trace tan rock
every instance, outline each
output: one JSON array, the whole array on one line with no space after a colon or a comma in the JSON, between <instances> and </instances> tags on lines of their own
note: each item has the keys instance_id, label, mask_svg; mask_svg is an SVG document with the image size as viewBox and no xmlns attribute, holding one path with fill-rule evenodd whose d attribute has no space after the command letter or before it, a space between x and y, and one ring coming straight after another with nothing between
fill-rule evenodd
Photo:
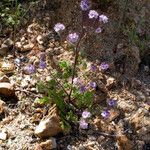
<instances>
[{"instance_id":1,"label":"tan rock","mask_svg":"<svg viewBox=\"0 0 150 150\"><path fill-rule=\"evenodd\" d=\"M9 78L5 75L0 77L0 82L8 82L9 84Z\"/></svg>"},{"instance_id":2,"label":"tan rock","mask_svg":"<svg viewBox=\"0 0 150 150\"><path fill-rule=\"evenodd\" d=\"M13 45L13 41L9 38L5 40L2 44L0 48L0 55L4 56L5 55L6 55L9 50L9 48Z\"/></svg>"},{"instance_id":3,"label":"tan rock","mask_svg":"<svg viewBox=\"0 0 150 150\"><path fill-rule=\"evenodd\" d=\"M56 148L57 147L56 140L55 138L50 138L50 139L44 142L40 143L40 145L42 148L42 149L46 150L50 150Z\"/></svg>"},{"instance_id":4,"label":"tan rock","mask_svg":"<svg viewBox=\"0 0 150 150\"><path fill-rule=\"evenodd\" d=\"M38 144L36 145L34 150L43 150L41 146Z\"/></svg>"},{"instance_id":5,"label":"tan rock","mask_svg":"<svg viewBox=\"0 0 150 150\"><path fill-rule=\"evenodd\" d=\"M6 140L8 136L7 133L6 133L2 131L0 131L0 140Z\"/></svg>"},{"instance_id":6,"label":"tan rock","mask_svg":"<svg viewBox=\"0 0 150 150\"><path fill-rule=\"evenodd\" d=\"M106 88L109 90L115 86L116 85L116 81L115 78L111 77L110 76L107 80Z\"/></svg>"},{"instance_id":7,"label":"tan rock","mask_svg":"<svg viewBox=\"0 0 150 150\"><path fill-rule=\"evenodd\" d=\"M128 101L121 99L123 100L119 100L117 103L118 108L121 109L126 112L131 112L137 109L137 106Z\"/></svg>"},{"instance_id":8,"label":"tan rock","mask_svg":"<svg viewBox=\"0 0 150 150\"><path fill-rule=\"evenodd\" d=\"M53 107L52 108L47 116L42 120L41 120L40 124L36 127L35 131L35 135L36 135L41 138L46 137L51 137L57 135L60 131L61 133L62 129L60 123L60 117L59 117L56 109L55 106Z\"/></svg>"},{"instance_id":9,"label":"tan rock","mask_svg":"<svg viewBox=\"0 0 150 150\"><path fill-rule=\"evenodd\" d=\"M13 63L7 62L3 62L0 64L1 68L1 71L7 74L8 73L13 73L15 69L15 65Z\"/></svg>"},{"instance_id":10,"label":"tan rock","mask_svg":"<svg viewBox=\"0 0 150 150\"><path fill-rule=\"evenodd\" d=\"M117 138L118 150L132 150L133 146L133 143L128 139L126 135L120 135L122 136L117 136Z\"/></svg>"},{"instance_id":11,"label":"tan rock","mask_svg":"<svg viewBox=\"0 0 150 150\"><path fill-rule=\"evenodd\" d=\"M32 43L28 43L30 44L23 45L22 49L20 50L23 52L29 51L32 50L33 46L34 48L34 44Z\"/></svg>"},{"instance_id":12,"label":"tan rock","mask_svg":"<svg viewBox=\"0 0 150 150\"><path fill-rule=\"evenodd\" d=\"M15 94L15 92L13 86L9 83L5 82L1 82L3 83L0 83L0 94L4 95L5 96L14 96Z\"/></svg>"},{"instance_id":13,"label":"tan rock","mask_svg":"<svg viewBox=\"0 0 150 150\"><path fill-rule=\"evenodd\" d=\"M1 100L0 101L0 113L1 115L4 111L5 102Z\"/></svg>"},{"instance_id":14,"label":"tan rock","mask_svg":"<svg viewBox=\"0 0 150 150\"><path fill-rule=\"evenodd\" d=\"M129 117L127 119L130 123L134 125L135 129L137 130L143 127L150 126L150 118L147 116L149 112L145 109L141 108L139 109L135 112L133 112L133 114Z\"/></svg>"}]
</instances>

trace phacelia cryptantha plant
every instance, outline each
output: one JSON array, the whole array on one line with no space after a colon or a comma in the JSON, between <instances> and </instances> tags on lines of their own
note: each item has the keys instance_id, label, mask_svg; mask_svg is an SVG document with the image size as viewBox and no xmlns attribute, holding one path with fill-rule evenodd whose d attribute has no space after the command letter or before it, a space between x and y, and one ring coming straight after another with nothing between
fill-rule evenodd
<instances>
[{"instance_id":1,"label":"phacelia cryptantha plant","mask_svg":"<svg viewBox=\"0 0 150 150\"><path fill-rule=\"evenodd\" d=\"M62 123L62 127L65 128L65 127L70 128L72 124L79 124L80 129L88 129L89 121L92 115L93 100L97 85L96 82L90 80L86 74L93 72L97 70L103 70L105 71L109 69L109 65L105 62L104 62L97 67L97 65L93 64L89 67L84 61L81 55L80 46L81 42L85 37L88 33L89 29L89 26L85 26L82 20L82 31L69 31L69 33L66 37L66 39L61 39L61 41L67 41L73 51L74 61L64 60L59 61L58 65L60 70L55 69L51 71L51 79L46 85L42 84L43 83L38 84L39 91L41 90L47 97L41 99L41 102L47 102L48 98L51 102L51 103L56 105L60 113ZM85 11L86 11L88 15L88 19L94 21L90 28L90 33L92 29L92 33L98 34L102 32L100 25L108 22L108 17L102 14L100 14L95 10L91 9L92 3L88 0L82 0L80 3L80 7L82 12L82 16ZM57 23L54 27L54 31L58 33L60 37L63 32L67 29L63 23ZM39 64L39 68L44 69L46 66L45 60L41 59ZM102 113L102 117L109 117L109 111L105 109ZM98 22L99 25L95 28L94 23ZM113 101L110 101L109 104L113 106Z\"/></svg>"}]
</instances>

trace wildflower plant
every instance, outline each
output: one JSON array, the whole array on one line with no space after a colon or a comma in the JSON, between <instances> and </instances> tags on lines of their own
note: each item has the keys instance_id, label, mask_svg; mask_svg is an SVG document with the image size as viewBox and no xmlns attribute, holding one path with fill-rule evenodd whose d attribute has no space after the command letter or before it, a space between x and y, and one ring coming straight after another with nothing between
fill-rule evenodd
<instances>
[{"instance_id":1,"label":"wildflower plant","mask_svg":"<svg viewBox=\"0 0 150 150\"><path fill-rule=\"evenodd\" d=\"M95 92L97 84L93 81L90 81L87 76L88 73L94 72L99 68L94 64L89 66L83 61L83 57L81 56L80 47L81 42L87 34L86 26L83 25L85 23L82 23L82 29L81 32L76 31L70 32L66 38L66 40L70 46L73 51L74 58L73 62L69 60L68 61L64 60L59 61L58 66L59 69L53 69L50 71L51 75L51 79L49 82L45 83L40 82L37 86L39 91L45 95L39 102L43 103L49 99L50 103L55 104L57 107L60 113L62 128L71 128L72 124L79 124L80 129L87 129L89 120L92 116L93 102ZM91 2L88 0L82 0L80 3L81 12L88 11L88 15L89 19L95 19L100 22L107 23L108 19L105 15L100 15L96 10L90 10L91 6ZM61 23L57 23L54 27L54 31L58 33L61 38L61 33L65 31L65 25ZM46 65L45 60L41 59L40 62L39 67L43 69ZM107 70L109 67L107 63L105 63L100 66L101 69ZM96 34L101 32L101 28L99 27L93 30L93 33L96 29ZM108 116L108 113L103 113L103 116ZM81 111L83 113L77 113ZM63 39L60 40L63 41Z\"/></svg>"}]
</instances>

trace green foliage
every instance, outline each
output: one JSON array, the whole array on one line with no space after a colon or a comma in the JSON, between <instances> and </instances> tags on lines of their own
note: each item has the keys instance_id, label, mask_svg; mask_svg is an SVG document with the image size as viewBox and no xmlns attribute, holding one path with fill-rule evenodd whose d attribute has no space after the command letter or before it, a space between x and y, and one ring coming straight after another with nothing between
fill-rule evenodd
<instances>
[{"instance_id":1,"label":"green foliage","mask_svg":"<svg viewBox=\"0 0 150 150\"><path fill-rule=\"evenodd\" d=\"M0 3L0 20L3 26L8 27L16 28L20 25L27 14L28 10L29 11L31 4L33 5L33 3L29 3L34 0L29 0L27 1L29 6L28 5L28 9L23 8L23 6L21 2L24 2L20 0L2 0Z\"/></svg>"},{"instance_id":2,"label":"green foliage","mask_svg":"<svg viewBox=\"0 0 150 150\"><path fill-rule=\"evenodd\" d=\"M60 113L61 121L61 125L63 129L67 132L71 129L72 124L76 124L79 118L79 117L76 113L76 111L80 110L91 109L93 105L93 100L94 90L88 90L88 89L84 92L80 92L80 87L79 85L75 85L71 83L73 64L68 61L63 60L59 62L59 66L60 70L52 70L51 75L52 75L52 79L48 82L42 83L44 82L39 82L37 85L38 92L45 94L43 98L39 100L41 104L48 104L48 103L52 104L56 104L57 107ZM75 73L77 75L81 70L82 68L82 71L87 68L87 64L85 60L84 61L82 57L80 54L78 58L77 69ZM85 70L85 77L83 73L81 76L82 79L86 81L86 77L87 72ZM69 94L70 90L71 91L72 91L70 97Z\"/></svg>"},{"instance_id":3,"label":"green foliage","mask_svg":"<svg viewBox=\"0 0 150 150\"><path fill-rule=\"evenodd\" d=\"M143 37L141 38L139 34L137 32L136 25L133 23L129 25L124 28L123 33L127 35L130 43L138 46L139 47L141 52L143 52L146 47L145 42L146 40L147 42L148 38L146 35L143 39Z\"/></svg>"}]
</instances>

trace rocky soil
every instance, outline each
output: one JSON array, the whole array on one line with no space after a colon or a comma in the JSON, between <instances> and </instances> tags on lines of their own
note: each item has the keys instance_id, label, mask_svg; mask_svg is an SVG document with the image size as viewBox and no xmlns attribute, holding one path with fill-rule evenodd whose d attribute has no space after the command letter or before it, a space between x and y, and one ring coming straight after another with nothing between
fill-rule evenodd
<instances>
[{"instance_id":1,"label":"rocky soil","mask_svg":"<svg viewBox=\"0 0 150 150\"><path fill-rule=\"evenodd\" d=\"M64 5L60 10L52 10L56 7L51 7L51 15L43 10L48 6L48 1L44 1L42 9L42 13L36 11L32 14L36 16L31 24L17 32L15 41L12 41L12 38L5 37L0 39L0 123L0 150L51 150L49 149L60 150L150 150L150 67L149 62L144 61L149 59L140 58L140 50L137 46L128 44L126 40L117 40L116 48L117 52L115 55L110 49L115 44L110 42L116 33L115 29L109 37L108 34L114 29L108 28L105 35L104 33L102 42L104 42L103 49L95 47L96 51L93 52L91 41L96 38L99 40L99 37L91 37L86 46L90 49L90 51L87 51L87 55L91 55L91 50L93 54L92 59L88 57L84 59L89 65L94 62L96 57L96 62L101 63L101 60L107 60L110 65L110 70L107 72L98 71L95 77L91 75L91 79L96 81L100 89L96 94L95 104L106 107L106 105L108 98L113 98L117 100L116 106L111 109L111 116L107 119L102 118L100 114L94 115L87 130L82 130L75 126L70 133L64 134L60 126L60 118L57 110L55 106L47 105L42 105L37 100L43 96L37 90L36 85L38 81L49 81L51 78L50 71L58 67L57 62L61 59L73 60L73 56L72 52L68 51L67 42L61 43L58 35L49 29L50 26L53 26L55 17L53 11L56 11L58 16L57 20L61 19L63 21L68 22L68 18L73 15L70 12L76 1L73 2L68 10L68 17L64 15L59 15L64 10ZM46 68L39 68L40 58L41 56L45 56ZM107 12L111 18L115 18L114 12L110 6ZM79 30L80 19L78 17L74 24ZM36 70L30 66L31 70L28 70L30 64L36 66ZM95 107L95 112L99 112L99 107ZM117 24L110 23L110 27L115 26ZM108 37L107 41L105 37ZM112 59L112 55L115 57ZM69 4L65 6L66 8ZM41 23L39 18L41 18Z\"/></svg>"},{"instance_id":2,"label":"rocky soil","mask_svg":"<svg viewBox=\"0 0 150 150\"><path fill-rule=\"evenodd\" d=\"M72 59L72 53L66 49L63 49L68 46L64 42L63 48L58 41L58 37L53 32L49 32L49 34L36 33L35 27L30 31L31 26L37 27L37 25L33 24L28 27L26 31L15 44L15 47L17 51L15 59L11 53L10 48L12 41L9 39L3 42L9 41L5 49L1 45L1 52L6 51L7 55L2 57L0 61L1 66L0 73L0 92L1 96L0 103L0 150L21 150L25 149L44 150L54 149L67 150L77 150L81 149L104 150L116 149L121 150L148 150L150 147L150 102L150 77L147 70L141 70L137 76L131 78L123 76L112 67L109 72L105 73L99 72L97 77L91 76L94 80L96 79L101 90L97 92L97 101L99 105L104 105L109 97L113 98L117 100L117 105L111 109L111 115L109 119L103 119L100 115L96 115L92 120L88 129L87 130L83 130L76 128L70 133L65 135L61 132L60 123L60 119L55 106L51 107L48 105L41 105L36 101L43 96L37 92L36 84L39 80L46 81L50 80L50 69L57 67L57 60L65 58ZM46 57L47 68L43 69L38 68L39 62L39 57L44 54ZM26 69L29 64L33 64L38 67L33 75ZM30 32L35 32L35 35L30 33ZM87 60L87 63L92 63ZM103 84L100 83L104 80Z\"/></svg>"}]
</instances>

